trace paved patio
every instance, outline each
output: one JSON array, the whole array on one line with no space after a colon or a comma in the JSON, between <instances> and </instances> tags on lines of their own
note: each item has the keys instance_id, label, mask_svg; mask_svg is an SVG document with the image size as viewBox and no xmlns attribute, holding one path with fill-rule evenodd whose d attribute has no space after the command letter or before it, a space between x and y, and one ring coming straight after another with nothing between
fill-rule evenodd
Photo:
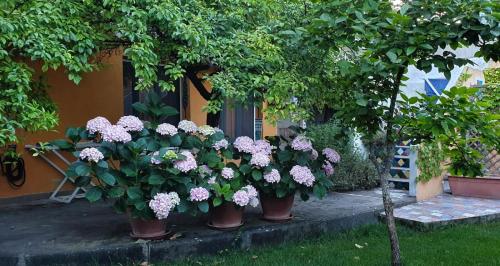
<instances>
[{"instance_id":1,"label":"paved patio","mask_svg":"<svg viewBox=\"0 0 500 266\"><path fill-rule=\"evenodd\" d=\"M395 209L395 215L396 219L404 223L422 228L428 228L458 223L468 223L481 222L495 220L500 220L500 200L485 199L466 197L458 197L447 194L443 194L432 199L408 205Z\"/></svg>"},{"instance_id":2,"label":"paved patio","mask_svg":"<svg viewBox=\"0 0 500 266\"><path fill-rule=\"evenodd\" d=\"M170 227L176 234L170 239L162 241L134 241L128 236L129 226L125 216L114 213L109 204L90 204L84 200L78 200L68 205L52 203L18 206L12 204L0 206L0 265L104 265L148 261L168 261L196 255L213 254L229 248L244 249L260 245L277 243L317 236L321 234L349 229L365 224L376 223L378 214L383 210L380 190L373 190L345 193L332 193L324 200L312 200L306 203L296 200L294 208L294 218L291 222L275 224L259 220L260 209L247 209L245 215L245 225L237 231L225 232L211 230L206 227L204 217L193 217L182 215L173 215L168 219ZM406 192L393 191L393 198L398 206L414 203L414 198L406 196Z\"/></svg>"}]
</instances>

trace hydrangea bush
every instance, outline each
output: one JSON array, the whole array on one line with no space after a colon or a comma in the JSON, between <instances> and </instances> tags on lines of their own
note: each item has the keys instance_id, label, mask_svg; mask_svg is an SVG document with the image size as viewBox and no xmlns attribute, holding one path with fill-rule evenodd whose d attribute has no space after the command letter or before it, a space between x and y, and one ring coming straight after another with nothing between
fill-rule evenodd
<instances>
[{"instance_id":1,"label":"hydrangea bush","mask_svg":"<svg viewBox=\"0 0 500 266\"><path fill-rule=\"evenodd\" d=\"M327 192L333 185L332 179L334 172L334 166L340 161L340 157L336 151L328 147L322 151L315 150L310 139L304 135L300 132L289 140L281 137L268 137L267 140L271 148L271 161L267 166L262 168L263 174L252 172L252 184L262 193L275 196L281 198L300 192L301 198L306 201L312 191L317 198L323 198Z\"/></svg>"},{"instance_id":2,"label":"hydrangea bush","mask_svg":"<svg viewBox=\"0 0 500 266\"><path fill-rule=\"evenodd\" d=\"M155 218L164 219L173 211L184 212L190 210L191 203L189 197L193 188L197 186L196 181L198 177L198 164L192 151L201 149L202 141L196 136L197 128L191 121L181 121L177 127L160 121L174 112L167 106L163 106L155 97L149 96L146 104L135 104L133 108L151 121L143 121L135 116L123 116L114 125L104 117L97 117L88 121L85 127L77 128L69 128L66 133L68 140L57 140L52 143L63 150L71 151L79 159L71 165L67 171L67 175L76 178L76 185L87 189L86 198L92 202L102 199L110 199L115 201L115 209L121 212L129 211L133 217L139 217L145 219L151 219ZM78 142L89 142L88 147L78 152L77 147Z\"/></svg>"}]
</instances>

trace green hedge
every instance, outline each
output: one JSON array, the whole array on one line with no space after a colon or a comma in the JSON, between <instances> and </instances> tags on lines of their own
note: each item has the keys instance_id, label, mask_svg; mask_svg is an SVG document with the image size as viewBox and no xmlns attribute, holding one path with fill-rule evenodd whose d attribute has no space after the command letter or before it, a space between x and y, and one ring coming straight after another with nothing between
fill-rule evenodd
<instances>
[{"instance_id":1,"label":"green hedge","mask_svg":"<svg viewBox=\"0 0 500 266\"><path fill-rule=\"evenodd\" d=\"M378 179L373 165L354 144L355 136L353 131L348 129L342 128L336 121L323 124L310 126L307 131L307 135L313 140L314 147L320 152L324 147L333 147L338 151L342 158L340 164L335 168L334 181L334 190L339 191L345 191L365 189L369 189L378 186Z\"/></svg>"}]
</instances>

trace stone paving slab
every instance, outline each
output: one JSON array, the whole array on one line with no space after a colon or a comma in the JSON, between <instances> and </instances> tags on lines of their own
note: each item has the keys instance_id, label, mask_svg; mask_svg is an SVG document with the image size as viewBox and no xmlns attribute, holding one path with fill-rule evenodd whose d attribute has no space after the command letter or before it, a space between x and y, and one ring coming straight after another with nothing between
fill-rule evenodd
<instances>
[{"instance_id":1,"label":"stone paving slab","mask_svg":"<svg viewBox=\"0 0 500 266\"><path fill-rule=\"evenodd\" d=\"M495 220L500 220L500 200L487 199L467 197L458 197L447 194L443 194L431 199L394 209L395 218L399 221L417 227L424 228L432 228L451 224L462 223L471 223Z\"/></svg>"},{"instance_id":2,"label":"stone paving slab","mask_svg":"<svg viewBox=\"0 0 500 266\"><path fill-rule=\"evenodd\" d=\"M168 218L169 228L179 236L175 240L153 241L134 241L128 236L130 229L125 216L114 213L109 204L91 204L81 199L70 204L48 203L33 205L15 206L11 204L0 206L0 266L17 265L108 265L112 264L148 261L168 261L206 254L213 254L229 248L238 249L245 249L255 246L267 244L278 244L283 242L317 236L326 233L350 229L365 224L376 223L378 214L383 210L380 190L371 190L346 193L332 193L322 201L313 199L305 203L296 199L293 211L295 216L292 221L280 224L265 222L260 219L260 208L250 208L245 211L245 225L238 230L229 232L208 229L205 225L206 217L197 217L175 214ZM401 206L415 202L415 198L406 196L405 192L394 191L393 196L396 205Z\"/></svg>"}]
</instances>

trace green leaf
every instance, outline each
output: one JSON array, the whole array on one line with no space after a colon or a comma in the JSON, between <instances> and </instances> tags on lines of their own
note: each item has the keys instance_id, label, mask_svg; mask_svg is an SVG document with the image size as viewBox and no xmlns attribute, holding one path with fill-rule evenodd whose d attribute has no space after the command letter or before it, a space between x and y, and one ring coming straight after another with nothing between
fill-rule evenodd
<instances>
[{"instance_id":1,"label":"green leaf","mask_svg":"<svg viewBox=\"0 0 500 266\"><path fill-rule=\"evenodd\" d=\"M252 170L250 165L244 164L240 165L240 169L239 167L241 173L246 174L250 173L251 169Z\"/></svg>"},{"instance_id":2,"label":"green leaf","mask_svg":"<svg viewBox=\"0 0 500 266\"><path fill-rule=\"evenodd\" d=\"M125 192L125 189L117 186L118 187L115 187L111 188L108 192L109 197L114 198L118 198L123 196Z\"/></svg>"},{"instance_id":3,"label":"green leaf","mask_svg":"<svg viewBox=\"0 0 500 266\"><path fill-rule=\"evenodd\" d=\"M105 183L111 186L115 185L116 181L115 177L109 172L105 172L107 171L100 173L99 172L98 178L102 180Z\"/></svg>"},{"instance_id":4,"label":"green leaf","mask_svg":"<svg viewBox=\"0 0 500 266\"><path fill-rule=\"evenodd\" d=\"M89 185L91 180L91 177L87 176L78 176L75 180L75 185L79 187L85 187Z\"/></svg>"},{"instance_id":5,"label":"green leaf","mask_svg":"<svg viewBox=\"0 0 500 266\"><path fill-rule=\"evenodd\" d=\"M200 211L204 213L208 213L209 209L209 205L208 202L204 201L199 203L198 202L197 206Z\"/></svg>"},{"instance_id":6,"label":"green leaf","mask_svg":"<svg viewBox=\"0 0 500 266\"><path fill-rule=\"evenodd\" d=\"M142 191L139 187L133 186L134 187L129 187L127 190L127 194L130 199L135 200L140 199L143 195Z\"/></svg>"},{"instance_id":7,"label":"green leaf","mask_svg":"<svg viewBox=\"0 0 500 266\"><path fill-rule=\"evenodd\" d=\"M79 176L86 176L90 175L91 169L87 164L79 164L75 169L75 173Z\"/></svg>"},{"instance_id":8,"label":"green leaf","mask_svg":"<svg viewBox=\"0 0 500 266\"><path fill-rule=\"evenodd\" d=\"M213 206L216 207L222 204L222 202L223 202L221 198L217 197L215 198L214 198L213 202Z\"/></svg>"},{"instance_id":9,"label":"green leaf","mask_svg":"<svg viewBox=\"0 0 500 266\"><path fill-rule=\"evenodd\" d=\"M173 136L168 140L170 140L170 144L175 147L176 147L180 146L182 142L182 138L178 134Z\"/></svg>"},{"instance_id":10,"label":"green leaf","mask_svg":"<svg viewBox=\"0 0 500 266\"><path fill-rule=\"evenodd\" d=\"M368 100L364 98L360 98L356 99L356 104L360 106L367 106L368 102Z\"/></svg>"},{"instance_id":11,"label":"green leaf","mask_svg":"<svg viewBox=\"0 0 500 266\"><path fill-rule=\"evenodd\" d=\"M410 46L406 48L406 55L408 56L414 53L415 52L417 48L414 46Z\"/></svg>"},{"instance_id":12,"label":"green leaf","mask_svg":"<svg viewBox=\"0 0 500 266\"><path fill-rule=\"evenodd\" d=\"M406 3L402 5L399 12L400 12L401 15L405 15L408 10L410 7L411 6L407 3Z\"/></svg>"},{"instance_id":13,"label":"green leaf","mask_svg":"<svg viewBox=\"0 0 500 266\"><path fill-rule=\"evenodd\" d=\"M85 197L91 202L95 202L102 198L102 191L99 187L95 187L95 186L87 190Z\"/></svg>"},{"instance_id":14,"label":"green leaf","mask_svg":"<svg viewBox=\"0 0 500 266\"><path fill-rule=\"evenodd\" d=\"M148 183L152 185L159 185L163 184L166 180L165 178L161 176L156 174L153 174L148 177Z\"/></svg>"},{"instance_id":15,"label":"green leaf","mask_svg":"<svg viewBox=\"0 0 500 266\"><path fill-rule=\"evenodd\" d=\"M390 51L389 50L386 54L392 63L398 63L398 57L394 52Z\"/></svg>"},{"instance_id":16,"label":"green leaf","mask_svg":"<svg viewBox=\"0 0 500 266\"><path fill-rule=\"evenodd\" d=\"M258 170L253 170L252 173L252 178L256 181L258 181L262 179L262 172Z\"/></svg>"}]
</instances>

